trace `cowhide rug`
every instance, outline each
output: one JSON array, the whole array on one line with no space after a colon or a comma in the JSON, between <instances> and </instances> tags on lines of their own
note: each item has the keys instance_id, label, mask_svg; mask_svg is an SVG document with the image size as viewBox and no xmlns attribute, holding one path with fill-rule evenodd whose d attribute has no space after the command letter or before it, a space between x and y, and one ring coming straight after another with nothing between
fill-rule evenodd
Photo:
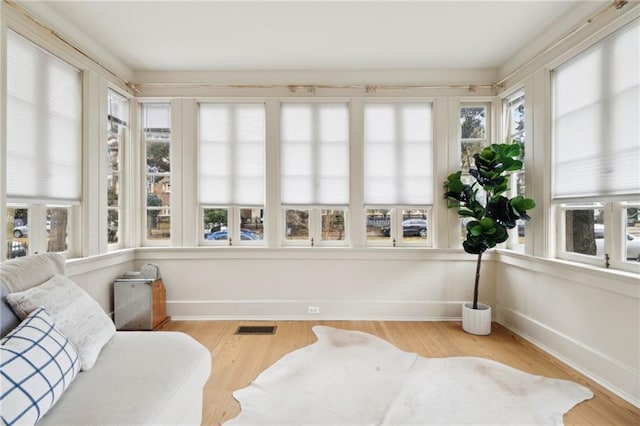
<instances>
[{"instance_id":1,"label":"cowhide rug","mask_svg":"<svg viewBox=\"0 0 640 426\"><path fill-rule=\"evenodd\" d=\"M509 424L518 425L541 424L561 425L563 414L582 401L593 398L592 392L585 387L569 381L535 376L487 359L471 357L427 358L401 351L386 341L362 332L341 330L323 326L316 326L312 328L318 338L318 342L288 354L258 376L251 385L232 394L241 404L241 413L224 425L442 425L473 424L494 425Z\"/></svg>"}]
</instances>

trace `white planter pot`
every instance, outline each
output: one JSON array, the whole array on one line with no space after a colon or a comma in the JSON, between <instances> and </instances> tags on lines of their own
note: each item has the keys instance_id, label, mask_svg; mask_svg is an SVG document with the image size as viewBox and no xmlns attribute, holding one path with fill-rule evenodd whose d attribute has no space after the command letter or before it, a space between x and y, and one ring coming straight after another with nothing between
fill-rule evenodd
<instances>
[{"instance_id":1,"label":"white planter pot","mask_svg":"<svg viewBox=\"0 0 640 426\"><path fill-rule=\"evenodd\" d=\"M491 333L491 306L479 303L478 304L478 309L472 309L473 303L469 302L462 305L462 322L463 330L471 334L478 335L487 335Z\"/></svg>"}]
</instances>

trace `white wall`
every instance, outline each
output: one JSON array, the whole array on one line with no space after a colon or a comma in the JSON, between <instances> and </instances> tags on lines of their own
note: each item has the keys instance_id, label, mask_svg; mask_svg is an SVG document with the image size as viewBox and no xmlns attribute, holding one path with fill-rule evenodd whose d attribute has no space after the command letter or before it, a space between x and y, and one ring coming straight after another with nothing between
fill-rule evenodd
<instances>
[{"instance_id":1,"label":"white wall","mask_svg":"<svg viewBox=\"0 0 640 426\"><path fill-rule=\"evenodd\" d=\"M638 327L640 320L640 289L637 275L580 266L566 262L536 258L505 252L498 253L496 308L497 321L521 335L531 342L589 376L636 405L640 405L640 335Z\"/></svg>"},{"instance_id":2,"label":"white wall","mask_svg":"<svg viewBox=\"0 0 640 426\"><path fill-rule=\"evenodd\" d=\"M332 249L314 248L282 249L248 248L139 248L96 257L69 261L67 267L69 275L84 288L109 312L113 311L112 282L121 272L139 269L142 264L150 262L158 264L167 290L168 314L175 319L245 319L460 320L460 303L471 299L475 264L475 257L458 250L412 249ZM495 320L613 391L633 404L640 406L640 334L637 329L640 318L640 292L637 275L508 252L488 252L483 261L480 300L493 306ZM311 315L306 311L309 305L320 307L320 315Z\"/></svg>"},{"instance_id":3,"label":"white wall","mask_svg":"<svg viewBox=\"0 0 640 426\"><path fill-rule=\"evenodd\" d=\"M459 319L461 315L461 302L471 300L475 270L475 257L455 250L432 250L372 249L327 249L317 248L281 249L137 249L136 268L147 262L158 263L167 290L168 314L175 319L190 318L219 319L365 319L442 320ZM495 264L490 255L484 258L480 300L493 305L495 298ZM320 307L320 315L308 315L308 305Z\"/></svg>"},{"instance_id":4,"label":"white wall","mask_svg":"<svg viewBox=\"0 0 640 426\"><path fill-rule=\"evenodd\" d=\"M130 249L99 256L68 260L66 266L66 273L71 279L89 293L101 306L108 313L113 314L113 281L124 272L134 269L134 259L135 251Z\"/></svg>"},{"instance_id":5,"label":"white wall","mask_svg":"<svg viewBox=\"0 0 640 426\"><path fill-rule=\"evenodd\" d=\"M150 262L158 264L167 290L168 314L174 319L268 319L435 320L460 320L460 303L471 299L476 258L458 250L402 249L244 248L141 248L67 262L67 270L72 279L88 291L108 313L113 311L113 280L125 271L139 269L142 264ZM611 271L504 251L488 253L483 260L480 300L493 306L495 320L613 391L635 405L640 405L640 334L637 329L640 318L640 288L635 274ZM320 307L320 315L308 314L308 306Z\"/></svg>"}]
</instances>

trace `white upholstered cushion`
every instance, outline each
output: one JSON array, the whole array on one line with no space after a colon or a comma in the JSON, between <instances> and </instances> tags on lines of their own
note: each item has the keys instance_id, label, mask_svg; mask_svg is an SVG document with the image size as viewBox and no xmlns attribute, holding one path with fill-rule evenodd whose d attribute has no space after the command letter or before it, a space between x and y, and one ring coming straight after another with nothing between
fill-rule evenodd
<instances>
[{"instance_id":1,"label":"white upholstered cushion","mask_svg":"<svg viewBox=\"0 0 640 426\"><path fill-rule=\"evenodd\" d=\"M89 294L64 275L54 275L51 279L40 285L21 292L12 293L7 296L7 300L17 315L22 318L39 307L44 307L53 319L57 327L74 345L79 353L83 370L88 370L93 367L102 348L115 333L115 325L100 306Z\"/></svg>"},{"instance_id":2,"label":"white upholstered cushion","mask_svg":"<svg viewBox=\"0 0 640 426\"><path fill-rule=\"evenodd\" d=\"M119 331L103 349L94 369L80 374L70 389L66 392L53 410L37 426L54 425L155 425L192 424L186 416L199 424L201 420L198 414L202 406L202 391L211 371L211 356L208 350L188 335L178 332ZM194 410L194 415L190 417L190 410Z\"/></svg>"},{"instance_id":3,"label":"white upholstered cushion","mask_svg":"<svg viewBox=\"0 0 640 426\"><path fill-rule=\"evenodd\" d=\"M36 255L17 258L3 262L0 268L0 280L4 285L9 293L22 291L41 284L56 274L64 275L65 271L65 258L61 255L57 253L42 253Z\"/></svg>"},{"instance_id":4,"label":"white upholstered cushion","mask_svg":"<svg viewBox=\"0 0 640 426\"><path fill-rule=\"evenodd\" d=\"M80 369L80 361L74 346L55 327L53 321L42 307L34 311L10 333L0 341L0 416L4 424L33 424L43 417L57 401L75 378Z\"/></svg>"}]
</instances>

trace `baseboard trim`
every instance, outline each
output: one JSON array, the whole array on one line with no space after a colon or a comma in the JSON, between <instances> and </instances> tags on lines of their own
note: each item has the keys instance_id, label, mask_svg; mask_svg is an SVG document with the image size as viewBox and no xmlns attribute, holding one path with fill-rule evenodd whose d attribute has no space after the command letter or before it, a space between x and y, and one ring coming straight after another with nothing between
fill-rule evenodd
<instances>
[{"instance_id":1,"label":"baseboard trim","mask_svg":"<svg viewBox=\"0 0 640 426\"><path fill-rule=\"evenodd\" d=\"M259 316L254 317L242 316L235 317L225 316L171 316L171 321L244 321L248 322L253 321L383 321L410 322L414 321L429 322L448 322L461 321L461 318L446 318L424 317L374 317L352 316L354 317L344 316L325 316L317 315L313 316L310 315L306 316L289 316L285 317L273 316Z\"/></svg>"},{"instance_id":2,"label":"baseboard trim","mask_svg":"<svg viewBox=\"0 0 640 426\"><path fill-rule=\"evenodd\" d=\"M167 313L174 320L326 320L369 320L392 321L461 321L461 301L437 302L393 301L314 301L296 300L292 301L274 300L240 301L209 301L194 300L190 301L167 301ZM318 307L319 314L308 314L309 306Z\"/></svg>"},{"instance_id":3,"label":"baseboard trim","mask_svg":"<svg viewBox=\"0 0 640 426\"><path fill-rule=\"evenodd\" d=\"M640 381L640 372L583 343L552 329L530 317L514 310L497 306L497 322L515 334L599 384L640 409L639 393L637 388Z\"/></svg>"}]
</instances>

